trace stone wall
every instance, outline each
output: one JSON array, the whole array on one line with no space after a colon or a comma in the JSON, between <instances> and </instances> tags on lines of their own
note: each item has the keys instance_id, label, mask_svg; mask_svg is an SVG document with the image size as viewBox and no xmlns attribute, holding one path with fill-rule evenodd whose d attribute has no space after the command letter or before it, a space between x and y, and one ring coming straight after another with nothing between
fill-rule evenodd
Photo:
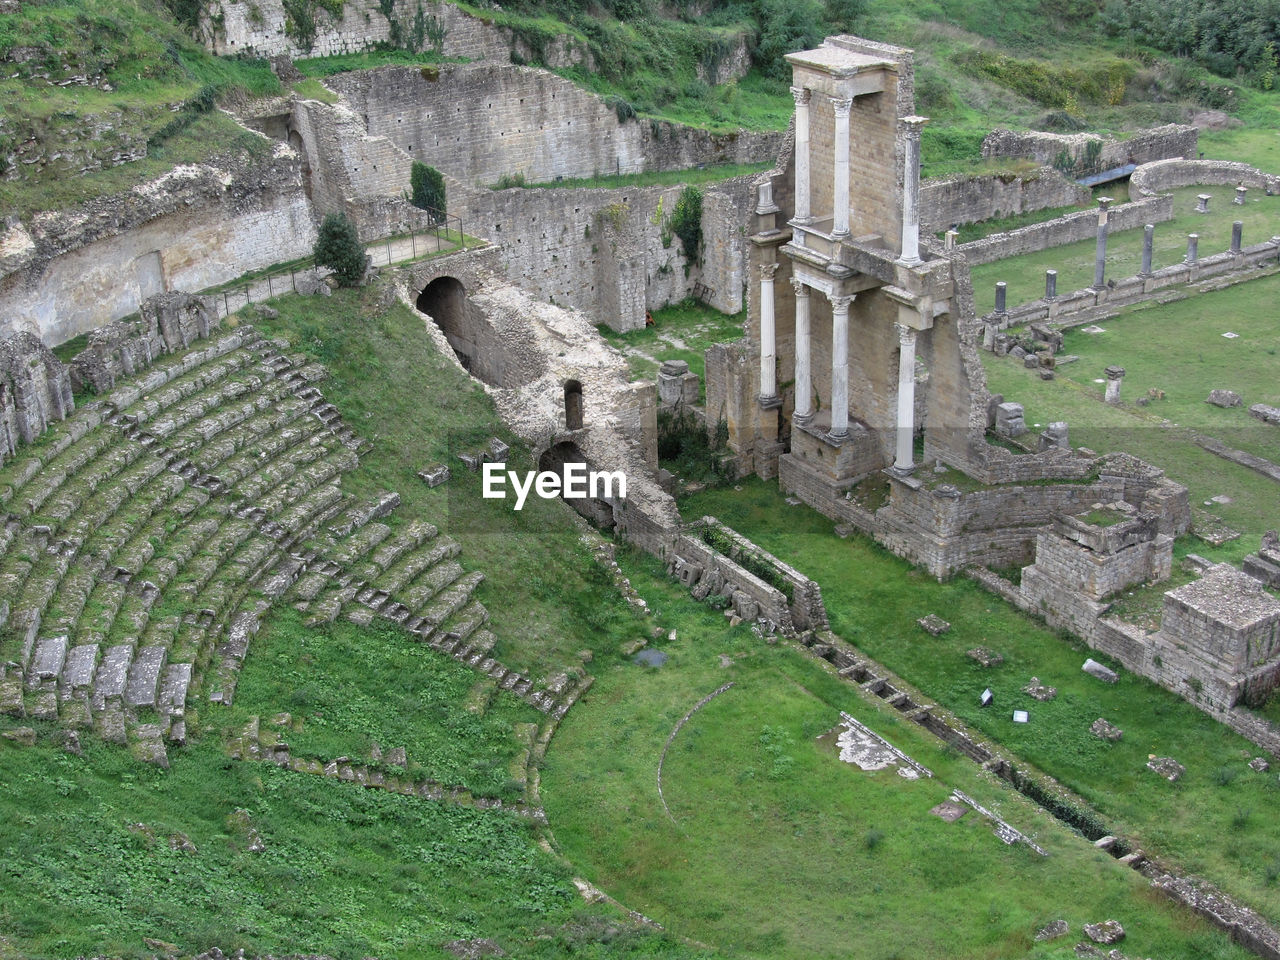
<instances>
[{"instance_id":1,"label":"stone wall","mask_svg":"<svg viewBox=\"0 0 1280 960\"><path fill-rule=\"evenodd\" d=\"M219 322L216 303L179 291L154 295L141 304L138 319L111 322L90 332L88 347L73 359L70 368L72 385L78 389L89 389L100 396L113 388L118 378L142 371L161 356L189 346L196 340L206 338Z\"/></svg>"},{"instance_id":2,"label":"stone wall","mask_svg":"<svg viewBox=\"0 0 1280 960\"><path fill-rule=\"evenodd\" d=\"M1135 170L1130 179L1130 194L1136 198L1147 197L1190 185L1240 185L1272 195L1280 192L1280 177L1239 162L1214 160L1190 160L1171 159L1144 164Z\"/></svg>"},{"instance_id":3,"label":"stone wall","mask_svg":"<svg viewBox=\"0 0 1280 960\"><path fill-rule=\"evenodd\" d=\"M1097 210L1084 210L1047 221L962 244L958 247L972 266L1094 238L1097 232ZM1173 198L1167 195L1146 198L1117 206L1110 210L1109 229L1113 233L1141 227L1148 223L1161 223L1173 218Z\"/></svg>"},{"instance_id":4,"label":"stone wall","mask_svg":"<svg viewBox=\"0 0 1280 960\"><path fill-rule=\"evenodd\" d=\"M1087 159L1091 144L1101 144L1095 167L1100 171L1132 163L1141 165L1152 161L1176 158L1194 159L1197 155L1198 129L1192 126L1170 124L1141 131L1121 140L1085 133L1067 135L1045 132L1020 132L997 128L983 140L982 157L1015 158L1031 158L1042 164L1052 164L1064 150L1079 164Z\"/></svg>"},{"instance_id":5,"label":"stone wall","mask_svg":"<svg viewBox=\"0 0 1280 960\"><path fill-rule=\"evenodd\" d=\"M28 443L35 441L53 422L64 420L74 408L70 378L64 366L41 341L29 333L20 332L0 339L0 460L14 453L19 440Z\"/></svg>"},{"instance_id":6,"label":"stone wall","mask_svg":"<svg viewBox=\"0 0 1280 960\"><path fill-rule=\"evenodd\" d=\"M977 176L959 175L947 178L922 181L919 204L922 233L937 233L954 226L1045 209L1085 204L1090 201L1091 190L1073 182L1052 167L1042 166L1030 173L1017 175L991 174Z\"/></svg>"},{"instance_id":7,"label":"stone wall","mask_svg":"<svg viewBox=\"0 0 1280 960\"><path fill-rule=\"evenodd\" d=\"M601 98L548 71L497 63L444 64L428 75L416 68L394 66L339 75L328 81L364 120L370 136L386 136L413 159L421 160L466 183L487 187L504 175L521 175L534 182L659 170L682 170L703 164L755 162L775 157L781 134L748 132L721 134L675 124L635 119L620 121L616 109Z\"/></svg>"},{"instance_id":8,"label":"stone wall","mask_svg":"<svg viewBox=\"0 0 1280 960\"><path fill-rule=\"evenodd\" d=\"M30 224L14 226L0 248L13 251L3 262L6 272L0 276L0 335L26 329L54 345L137 311L141 302L151 295L173 289L200 290L235 278L248 271L309 254L317 232L303 187L300 160L282 143L268 162L231 169L186 165L124 193L91 201L70 212L37 214Z\"/></svg>"}]
</instances>

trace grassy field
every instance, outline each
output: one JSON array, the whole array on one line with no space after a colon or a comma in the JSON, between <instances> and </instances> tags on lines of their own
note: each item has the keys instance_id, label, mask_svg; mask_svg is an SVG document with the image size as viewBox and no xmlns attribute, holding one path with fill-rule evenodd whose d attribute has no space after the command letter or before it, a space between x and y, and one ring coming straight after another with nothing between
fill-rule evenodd
<instances>
[{"instance_id":1,"label":"grassy field","mask_svg":"<svg viewBox=\"0 0 1280 960\"><path fill-rule=\"evenodd\" d=\"M633 380L652 380L663 361L684 360L701 379L701 395L705 398L705 350L713 344L736 340L742 336L745 310L735 315L728 315L689 299L683 303L653 311L654 326L619 334L602 325L597 328L603 338L626 356Z\"/></svg>"},{"instance_id":2,"label":"grassy field","mask_svg":"<svg viewBox=\"0 0 1280 960\"><path fill-rule=\"evenodd\" d=\"M1246 536L1216 549L1200 543L1193 549L1216 559L1236 561L1256 549L1262 533L1280 523L1276 482L1208 453L1191 440L1191 428L1274 461L1280 461L1279 431L1248 416L1246 407L1253 403L1280 403L1275 375L1280 338L1276 331L1275 295L1280 289L1280 277L1269 277L1173 303L1130 311L1103 324L1104 334L1068 331L1063 352L1082 359L1059 367L1056 380L1048 382L1010 360L983 353L989 389L1024 404L1029 426L1065 419L1070 425L1071 443L1103 452L1125 450L1163 468L1171 477L1189 486L1193 506L1224 494L1231 502L1209 504L1207 509ZM1102 404L1104 368L1114 363L1126 368L1121 405ZM1244 398L1242 407L1222 409L1203 403L1211 388L1235 389ZM1151 390L1164 391L1163 399L1151 398ZM1235 340L1220 336L1227 331L1240 334Z\"/></svg>"},{"instance_id":3,"label":"grassy field","mask_svg":"<svg viewBox=\"0 0 1280 960\"><path fill-rule=\"evenodd\" d=\"M558 848L600 885L678 934L718 946L735 958L1070 957L1082 923L1113 915L1126 926L1129 955L1220 957L1241 955L1238 947L1150 897L1145 882L883 705L870 706L823 668L785 646L766 645L744 626L728 629L722 616L663 578L654 560L624 557L626 572L649 601L663 630L676 630L676 639L659 644L670 659L660 668L638 666L615 655L596 662L598 682L558 731L543 773L543 790ZM935 773L934 779L905 780L890 769L870 773L840 762L828 736L842 710L852 713ZM1043 859L1024 846L1004 846L976 814L949 825L928 812L959 787L1034 837L1050 854ZM730 680L735 685L692 716L672 743L661 771L668 815L657 792L658 762L672 727L702 698ZM1069 921L1073 936L1034 946L1031 937L1039 927L1058 916Z\"/></svg>"},{"instance_id":4,"label":"grassy field","mask_svg":"<svg viewBox=\"0 0 1280 960\"><path fill-rule=\"evenodd\" d=\"M1124 672L1116 686L1102 684L1079 669L1087 654L1081 645L1058 636L965 579L940 584L865 539L834 537L831 521L802 506L787 506L775 485L745 480L740 491L725 489L704 492L681 500L685 516L712 514L820 583L834 631L907 679L976 728L1086 798L1123 836L1183 869L1209 878L1274 920L1280 917L1280 823L1266 813L1280 800L1280 784L1274 776L1254 773L1245 765L1258 749L1177 697L1150 682ZM1186 777L1172 785L1144 768L1149 754L1173 756L1187 767ZM1101 715L1124 730L1124 740L1111 745L1089 734L1089 725ZM968 648L985 645L1003 654L1004 665L985 671L965 655ZM1056 700L1040 704L1020 691L1032 675L1059 690ZM934 612L952 622L952 630L934 639L918 627L915 619ZM978 696L988 686L999 709L981 709ZM1029 709L1031 723L1013 724L1011 708Z\"/></svg>"},{"instance_id":5,"label":"grassy field","mask_svg":"<svg viewBox=\"0 0 1280 960\"><path fill-rule=\"evenodd\" d=\"M1233 220L1243 220L1243 241L1246 246L1272 237L1280 215L1280 197L1266 197L1252 190L1244 207L1233 205L1234 187L1189 187L1175 190L1175 219L1156 225L1153 249L1153 268L1157 269L1184 261L1189 233L1199 234L1198 253L1202 257L1229 249ZM972 269L976 311L980 316L994 309L995 282L1004 281L1008 286L1008 302L1010 306L1043 297L1045 269L1058 270L1057 290L1061 295L1093 284L1096 244L1092 239L977 266ZM1139 228L1109 234L1106 259L1108 279L1135 276L1141 268L1143 229ZM1194 213L1197 194L1206 193L1212 197L1207 215Z\"/></svg>"},{"instance_id":6,"label":"grassy field","mask_svg":"<svg viewBox=\"0 0 1280 960\"><path fill-rule=\"evenodd\" d=\"M390 958L450 958L442 944L458 938L491 937L517 956L534 958L643 956L694 957L697 952L621 921L612 909L583 905L564 866L538 848L526 824L513 815L440 804L226 758L212 738L181 753L167 772L133 760L128 752L85 737L83 758L52 746L52 734L42 729L39 746L20 748L0 739L0 762L5 772L5 816L0 817L0 886L6 893L0 919L0 956L7 958L140 957L246 949L251 955L318 953L347 960L373 955ZM251 831L266 847L251 851Z\"/></svg>"}]
</instances>

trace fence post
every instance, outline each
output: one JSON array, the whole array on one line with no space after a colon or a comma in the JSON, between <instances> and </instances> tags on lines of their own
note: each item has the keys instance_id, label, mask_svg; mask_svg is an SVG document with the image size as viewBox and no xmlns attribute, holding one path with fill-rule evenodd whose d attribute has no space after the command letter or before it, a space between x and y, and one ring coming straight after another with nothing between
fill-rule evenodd
<instances>
[{"instance_id":1,"label":"fence post","mask_svg":"<svg viewBox=\"0 0 1280 960\"><path fill-rule=\"evenodd\" d=\"M296 294L296 280L294 268L290 268L291 285L292 289Z\"/></svg>"},{"instance_id":2,"label":"fence post","mask_svg":"<svg viewBox=\"0 0 1280 960\"><path fill-rule=\"evenodd\" d=\"M244 288L246 299L246 306L252 305L251 293L251 289L247 283Z\"/></svg>"},{"instance_id":3,"label":"fence post","mask_svg":"<svg viewBox=\"0 0 1280 960\"><path fill-rule=\"evenodd\" d=\"M268 284L269 298L272 298L274 296L273 291L272 280L272 276L268 273Z\"/></svg>"},{"instance_id":4,"label":"fence post","mask_svg":"<svg viewBox=\"0 0 1280 960\"><path fill-rule=\"evenodd\" d=\"M386 240L386 247L388 259L388 266L390 266L392 262L391 239L388 237Z\"/></svg>"},{"instance_id":5,"label":"fence post","mask_svg":"<svg viewBox=\"0 0 1280 960\"><path fill-rule=\"evenodd\" d=\"M411 241L413 258L416 259L417 258L416 245L416 231L411 229Z\"/></svg>"}]
</instances>

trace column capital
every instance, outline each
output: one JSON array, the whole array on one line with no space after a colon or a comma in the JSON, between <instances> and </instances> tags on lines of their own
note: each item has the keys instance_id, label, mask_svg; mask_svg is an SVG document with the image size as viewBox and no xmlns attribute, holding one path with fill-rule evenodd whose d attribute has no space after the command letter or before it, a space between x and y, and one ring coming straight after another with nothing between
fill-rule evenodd
<instances>
[{"instance_id":1,"label":"column capital","mask_svg":"<svg viewBox=\"0 0 1280 960\"><path fill-rule=\"evenodd\" d=\"M828 298L833 308L833 310L847 312L851 304L856 298L855 294L841 296L833 295L828 295Z\"/></svg>"},{"instance_id":2,"label":"column capital","mask_svg":"<svg viewBox=\"0 0 1280 960\"><path fill-rule=\"evenodd\" d=\"M849 116L852 103L852 98L841 98L833 96L829 98L835 111L835 115L839 118L846 118Z\"/></svg>"},{"instance_id":3,"label":"column capital","mask_svg":"<svg viewBox=\"0 0 1280 960\"><path fill-rule=\"evenodd\" d=\"M922 127L929 122L929 118L916 115L909 116L900 118L900 122L909 136L919 137Z\"/></svg>"},{"instance_id":4,"label":"column capital","mask_svg":"<svg viewBox=\"0 0 1280 960\"><path fill-rule=\"evenodd\" d=\"M760 280L772 282L778 269L780 264L776 262L770 263L763 263L759 265Z\"/></svg>"},{"instance_id":5,"label":"column capital","mask_svg":"<svg viewBox=\"0 0 1280 960\"><path fill-rule=\"evenodd\" d=\"M790 90L796 106L798 107L806 105L810 102L812 92L809 88L799 87L791 87Z\"/></svg>"},{"instance_id":6,"label":"column capital","mask_svg":"<svg viewBox=\"0 0 1280 960\"><path fill-rule=\"evenodd\" d=\"M904 347L910 346L914 346L917 336L917 330L909 325L900 323L895 323L894 325L899 339L900 345Z\"/></svg>"},{"instance_id":7,"label":"column capital","mask_svg":"<svg viewBox=\"0 0 1280 960\"><path fill-rule=\"evenodd\" d=\"M793 288L796 297L808 298L810 294L810 287L797 277L792 276L790 282Z\"/></svg>"}]
</instances>

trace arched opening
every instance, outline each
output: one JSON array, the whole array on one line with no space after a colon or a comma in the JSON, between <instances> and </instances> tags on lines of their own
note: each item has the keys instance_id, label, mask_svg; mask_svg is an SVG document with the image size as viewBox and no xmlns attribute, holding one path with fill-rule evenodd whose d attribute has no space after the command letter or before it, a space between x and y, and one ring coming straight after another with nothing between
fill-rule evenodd
<instances>
[{"instance_id":1,"label":"arched opening","mask_svg":"<svg viewBox=\"0 0 1280 960\"><path fill-rule=\"evenodd\" d=\"M422 291L416 301L417 308L432 318L445 335L450 345L465 369L471 372L476 359L477 349L476 339L466 320L466 292L461 282L454 278L445 276L431 281Z\"/></svg>"},{"instance_id":2,"label":"arched opening","mask_svg":"<svg viewBox=\"0 0 1280 960\"><path fill-rule=\"evenodd\" d=\"M581 429L584 421L584 411L583 390L581 382L575 379L565 381L564 394L566 429L571 431Z\"/></svg>"},{"instance_id":3,"label":"arched opening","mask_svg":"<svg viewBox=\"0 0 1280 960\"><path fill-rule=\"evenodd\" d=\"M297 152L302 162L301 174L304 194L308 200L312 200L312 177L311 168L303 139L297 129L290 129L288 133L288 142L291 148Z\"/></svg>"},{"instance_id":4,"label":"arched opening","mask_svg":"<svg viewBox=\"0 0 1280 960\"><path fill-rule=\"evenodd\" d=\"M567 464L582 464L588 472L595 469L588 461L576 444L569 442L562 442L551 447L539 457L539 470L559 474L563 480L560 488L564 489L565 468ZM613 504L599 496L581 497L563 497L572 508L604 531L612 531L616 524ZM588 492L604 493L599 487L593 492L588 482L587 487ZM617 497L619 491L615 489L611 492Z\"/></svg>"}]
</instances>

